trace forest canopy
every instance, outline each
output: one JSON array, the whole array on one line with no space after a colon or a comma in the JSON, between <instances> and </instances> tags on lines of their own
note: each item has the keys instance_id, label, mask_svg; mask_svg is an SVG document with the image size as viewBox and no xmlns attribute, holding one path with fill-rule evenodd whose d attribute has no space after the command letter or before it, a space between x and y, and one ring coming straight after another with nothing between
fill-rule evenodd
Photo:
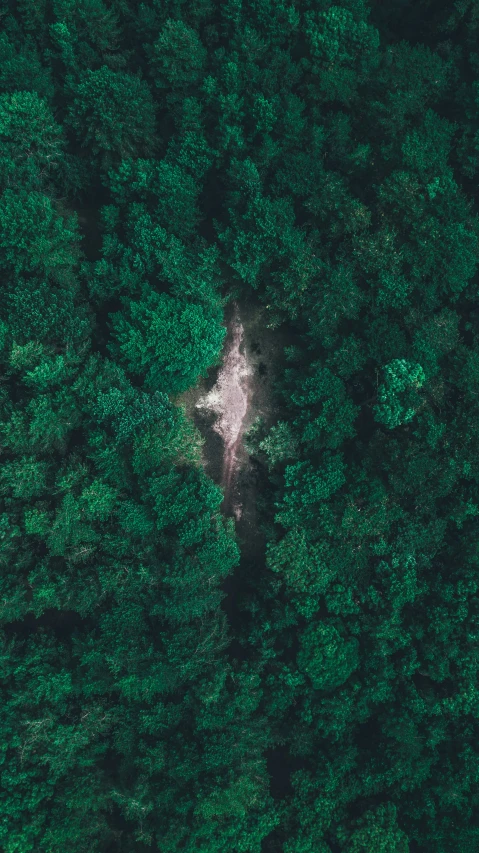
<instances>
[{"instance_id":1,"label":"forest canopy","mask_svg":"<svg viewBox=\"0 0 479 853\"><path fill-rule=\"evenodd\" d=\"M479 847L479 216L476 185L479 168L479 0L143 0L7 0L0 9L0 629L2 702L0 748L0 848L7 853L474 853ZM219 487L202 465L202 437L178 399L219 364L225 339L225 312L234 300L260 306L268 329L288 334L274 391L274 423L255 422L246 439L258 478L256 554L245 553Z\"/></svg>"}]
</instances>

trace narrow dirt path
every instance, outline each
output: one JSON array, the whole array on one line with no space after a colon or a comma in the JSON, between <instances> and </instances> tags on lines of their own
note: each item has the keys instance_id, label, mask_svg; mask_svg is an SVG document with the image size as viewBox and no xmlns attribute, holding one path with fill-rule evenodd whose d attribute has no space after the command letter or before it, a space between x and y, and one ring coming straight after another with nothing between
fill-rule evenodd
<instances>
[{"instance_id":1,"label":"narrow dirt path","mask_svg":"<svg viewBox=\"0 0 479 853\"><path fill-rule=\"evenodd\" d=\"M224 491L222 512L236 518L236 531L244 553L259 554L263 548L263 539L258 528L257 497L263 490L262 477L266 476L244 445L244 435L259 416L267 426L275 421L272 390L274 382L284 365L283 348L294 341L288 329L271 329L268 325L268 317L266 309L252 299L227 304L224 321L227 332L221 359L196 385L179 395L176 401L194 423L203 439L201 454L205 470Z\"/></svg>"},{"instance_id":2,"label":"narrow dirt path","mask_svg":"<svg viewBox=\"0 0 479 853\"><path fill-rule=\"evenodd\" d=\"M223 362L215 384L209 393L199 398L196 404L197 409L209 410L217 416L212 428L223 440L223 456L221 484L224 490L224 507L226 512L233 510L238 521L241 514L241 506L233 501L234 483L238 465L238 455L241 444L252 393L252 380L253 373L244 349L244 328L235 305L224 352Z\"/></svg>"}]
</instances>

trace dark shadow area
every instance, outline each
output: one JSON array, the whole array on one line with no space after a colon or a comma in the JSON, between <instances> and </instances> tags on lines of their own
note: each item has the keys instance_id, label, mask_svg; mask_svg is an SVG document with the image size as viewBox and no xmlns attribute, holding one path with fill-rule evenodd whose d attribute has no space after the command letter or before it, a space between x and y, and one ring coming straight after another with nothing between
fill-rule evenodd
<instances>
[{"instance_id":1,"label":"dark shadow area","mask_svg":"<svg viewBox=\"0 0 479 853\"><path fill-rule=\"evenodd\" d=\"M69 640L73 632L78 629L87 630L93 629L95 622L91 617L82 617L78 612L70 610L61 611L55 608L47 608L38 618L31 612L27 613L22 620L13 621L4 626L4 630L8 634L12 633L19 636L26 637L31 634L43 629L53 632L58 640Z\"/></svg>"},{"instance_id":2,"label":"dark shadow area","mask_svg":"<svg viewBox=\"0 0 479 853\"><path fill-rule=\"evenodd\" d=\"M291 773L295 770L299 769L304 764L291 756L287 747L282 745L267 750L266 755L267 767L270 779L270 790L272 795L275 800L280 800L293 794L294 790L291 781Z\"/></svg>"},{"instance_id":3,"label":"dark shadow area","mask_svg":"<svg viewBox=\"0 0 479 853\"><path fill-rule=\"evenodd\" d=\"M75 208L82 237L82 248L87 260L91 262L99 260L101 256L101 250L103 239L101 224L100 209L98 202L93 206L79 206Z\"/></svg>"},{"instance_id":4,"label":"dark shadow area","mask_svg":"<svg viewBox=\"0 0 479 853\"><path fill-rule=\"evenodd\" d=\"M96 324L92 350L99 353L106 358L111 358L108 348L108 344L111 337L111 315L122 310L122 305L121 298L118 296L113 296L103 303L102 308L95 313Z\"/></svg>"},{"instance_id":5,"label":"dark shadow area","mask_svg":"<svg viewBox=\"0 0 479 853\"><path fill-rule=\"evenodd\" d=\"M438 28L451 12L453 4L445 0L424 0L420 3L415 0L389 0L388 4L379 0L372 0L370 22L380 30L383 42L390 43L406 40L414 44L422 43L434 46L437 40L437 32Z\"/></svg>"}]
</instances>

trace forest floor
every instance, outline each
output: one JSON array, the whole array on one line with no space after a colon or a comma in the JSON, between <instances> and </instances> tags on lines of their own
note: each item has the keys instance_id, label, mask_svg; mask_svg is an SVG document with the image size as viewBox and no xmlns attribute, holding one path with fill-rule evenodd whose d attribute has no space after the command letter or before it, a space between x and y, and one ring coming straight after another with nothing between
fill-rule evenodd
<instances>
[{"instance_id":1,"label":"forest floor","mask_svg":"<svg viewBox=\"0 0 479 853\"><path fill-rule=\"evenodd\" d=\"M288 342L286 332L267 328L266 310L257 303L240 301L228 305L225 314L226 336L220 365L213 368L192 388L177 398L177 403L184 406L188 417L192 419L203 437L203 463L207 472L224 490L223 512L235 518L238 538L243 553L257 551L262 538L257 524L257 501L259 473L257 463L251 458L243 444L243 436L259 416L267 426L274 423L273 385L283 359L283 347Z\"/></svg>"}]
</instances>

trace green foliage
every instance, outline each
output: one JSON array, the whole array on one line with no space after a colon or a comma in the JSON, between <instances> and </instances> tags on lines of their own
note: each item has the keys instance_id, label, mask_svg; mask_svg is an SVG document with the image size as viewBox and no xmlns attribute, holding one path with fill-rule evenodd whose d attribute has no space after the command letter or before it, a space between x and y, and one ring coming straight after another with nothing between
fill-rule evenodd
<instances>
[{"instance_id":1,"label":"green foliage","mask_svg":"<svg viewBox=\"0 0 479 853\"><path fill-rule=\"evenodd\" d=\"M22 90L32 94L36 93L40 98L51 98L53 93L53 87L49 71L42 63L40 54L34 40L31 36L16 42L5 31L0 34L0 56L1 60L0 87L2 94L10 93L14 94L19 88L20 83Z\"/></svg>"},{"instance_id":2,"label":"green foliage","mask_svg":"<svg viewBox=\"0 0 479 853\"><path fill-rule=\"evenodd\" d=\"M12 0L0 10L0 488L1 850L18 851L242 853L476 853L478 846L478 760L479 346L477 280L479 225L474 183L479 164L478 0L369 3L364 0L145 0ZM250 383L258 415L243 442L253 459L236 484L244 513L237 523L225 516L222 490L208 475L213 450L193 423L194 383L218 362L224 340L223 307L234 298L247 327L255 312L278 340L274 365L255 326L266 369Z\"/></svg>"},{"instance_id":3,"label":"green foliage","mask_svg":"<svg viewBox=\"0 0 479 853\"><path fill-rule=\"evenodd\" d=\"M341 6L332 5L327 11L317 13L307 12L305 16L305 29L311 55L311 70L319 79L319 90L323 100L338 100L346 104L354 96L356 88L374 71L379 62L379 33L375 28L348 9Z\"/></svg>"},{"instance_id":4,"label":"green foliage","mask_svg":"<svg viewBox=\"0 0 479 853\"><path fill-rule=\"evenodd\" d=\"M430 108L425 114L422 127L418 130L414 130L406 135L402 148L404 162L409 167L415 168L420 174L425 176L436 175L434 181L439 181L444 172L449 178L449 185L447 184L443 191L452 187L451 180L453 176L451 171L448 167L448 161L452 145L452 137L458 126L448 122L439 116ZM439 188L439 183L436 189L431 188L429 194L432 199Z\"/></svg>"},{"instance_id":5,"label":"green foliage","mask_svg":"<svg viewBox=\"0 0 479 853\"><path fill-rule=\"evenodd\" d=\"M78 83L71 83L73 98L67 117L67 125L73 129L81 145L94 155L100 155L102 167L106 170L118 160L133 156L148 156L156 146L156 130L155 105L147 83L138 76L122 71L114 71L103 65L99 70L87 70Z\"/></svg>"},{"instance_id":6,"label":"green foliage","mask_svg":"<svg viewBox=\"0 0 479 853\"><path fill-rule=\"evenodd\" d=\"M377 72L377 78L382 90L381 97L372 103L372 114L380 124L388 141L384 146L385 155L389 153L389 144L398 132L403 133L409 131L411 118L424 115L426 111L446 93L451 80L455 73L453 53L446 59L426 44L413 42L401 39L386 49L382 65ZM393 85L388 85L388 81L393 81Z\"/></svg>"},{"instance_id":7,"label":"green foliage","mask_svg":"<svg viewBox=\"0 0 479 853\"><path fill-rule=\"evenodd\" d=\"M408 853L409 845L405 833L397 825L396 820L397 808L391 803L380 805L376 812L372 811L367 812L361 820L359 828L355 830L349 839L345 849L350 853L364 853L373 849L386 853Z\"/></svg>"},{"instance_id":8,"label":"green foliage","mask_svg":"<svg viewBox=\"0 0 479 853\"><path fill-rule=\"evenodd\" d=\"M1 183L10 187L12 183L25 187L37 188L45 179L50 171L58 168L64 148L64 142L61 128L54 120L49 105L34 92L16 91L10 94L3 94L0 98L0 138L1 142L0 177Z\"/></svg>"},{"instance_id":9,"label":"green foliage","mask_svg":"<svg viewBox=\"0 0 479 853\"><path fill-rule=\"evenodd\" d=\"M284 474L284 493L282 502L277 504L279 511L275 517L275 521L287 528L296 527L298 523L307 525L326 510L328 499L342 487L345 481L345 470L344 461L341 454L336 454L326 451L323 456L320 465L314 467L310 461L300 461L286 467Z\"/></svg>"},{"instance_id":10,"label":"green foliage","mask_svg":"<svg viewBox=\"0 0 479 853\"><path fill-rule=\"evenodd\" d=\"M426 378L421 365L408 362L404 359L395 359L384 368L384 380L378 390L378 402L374 410L376 420L391 429L408 422L413 418L420 402L417 392L423 385Z\"/></svg>"},{"instance_id":11,"label":"green foliage","mask_svg":"<svg viewBox=\"0 0 479 853\"><path fill-rule=\"evenodd\" d=\"M114 339L111 345L112 352L117 352L128 370L134 375L140 377L150 388L168 393L176 393L184 390L194 383L217 358L220 352L226 329L219 326L216 318L211 316L199 305L183 303L171 296L148 291L140 301L132 303L123 312L112 316Z\"/></svg>"},{"instance_id":12,"label":"green foliage","mask_svg":"<svg viewBox=\"0 0 479 853\"><path fill-rule=\"evenodd\" d=\"M73 241L77 235L75 216L67 220L57 214L50 199L39 192L14 191L8 188L4 192L0 200L0 215L2 222L2 233L0 239L0 263L3 269L10 269L16 274L24 272L50 275L57 281L63 283L77 259L77 251Z\"/></svg>"},{"instance_id":13,"label":"green foliage","mask_svg":"<svg viewBox=\"0 0 479 853\"><path fill-rule=\"evenodd\" d=\"M110 8L100 0L80 0L76 2L69 0L53 0L54 21L49 28L54 52L60 57L67 71L77 74L87 69L97 69L104 65L114 68L124 67L125 56L118 51L121 34L121 28L119 17L114 8Z\"/></svg>"},{"instance_id":14,"label":"green foliage","mask_svg":"<svg viewBox=\"0 0 479 853\"><path fill-rule=\"evenodd\" d=\"M293 422L300 431L301 441L312 449L317 450L327 447L335 449L341 445L347 437L354 435L354 420L360 410L347 397L343 381L319 362L314 362L305 370L287 370L285 374L286 385L283 395L288 405L297 416Z\"/></svg>"},{"instance_id":15,"label":"green foliage","mask_svg":"<svg viewBox=\"0 0 479 853\"><path fill-rule=\"evenodd\" d=\"M280 421L270 429L267 435L259 444L259 449L265 453L268 459L269 466L274 467L278 463L296 456L298 447L297 441L290 425L286 422Z\"/></svg>"},{"instance_id":16,"label":"green foliage","mask_svg":"<svg viewBox=\"0 0 479 853\"><path fill-rule=\"evenodd\" d=\"M338 687L344 683L358 666L359 662L359 645L356 637L346 641L334 626L324 621L316 625L311 623L300 636L300 651L297 657L299 670L306 674L315 689L324 690L330 690Z\"/></svg>"},{"instance_id":17,"label":"green foliage","mask_svg":"<svg viewBox=\"0 0 479 853\"><path fill-rule=\"evenodd\" d=\"M152 46L151 61L156 86L162 91L166 90L168 99L174 99L185 96L191 88L200 83L207 59L207 53L197 33L182 20L167 19L157 39Z\"/></svg>"}]
</instances>

